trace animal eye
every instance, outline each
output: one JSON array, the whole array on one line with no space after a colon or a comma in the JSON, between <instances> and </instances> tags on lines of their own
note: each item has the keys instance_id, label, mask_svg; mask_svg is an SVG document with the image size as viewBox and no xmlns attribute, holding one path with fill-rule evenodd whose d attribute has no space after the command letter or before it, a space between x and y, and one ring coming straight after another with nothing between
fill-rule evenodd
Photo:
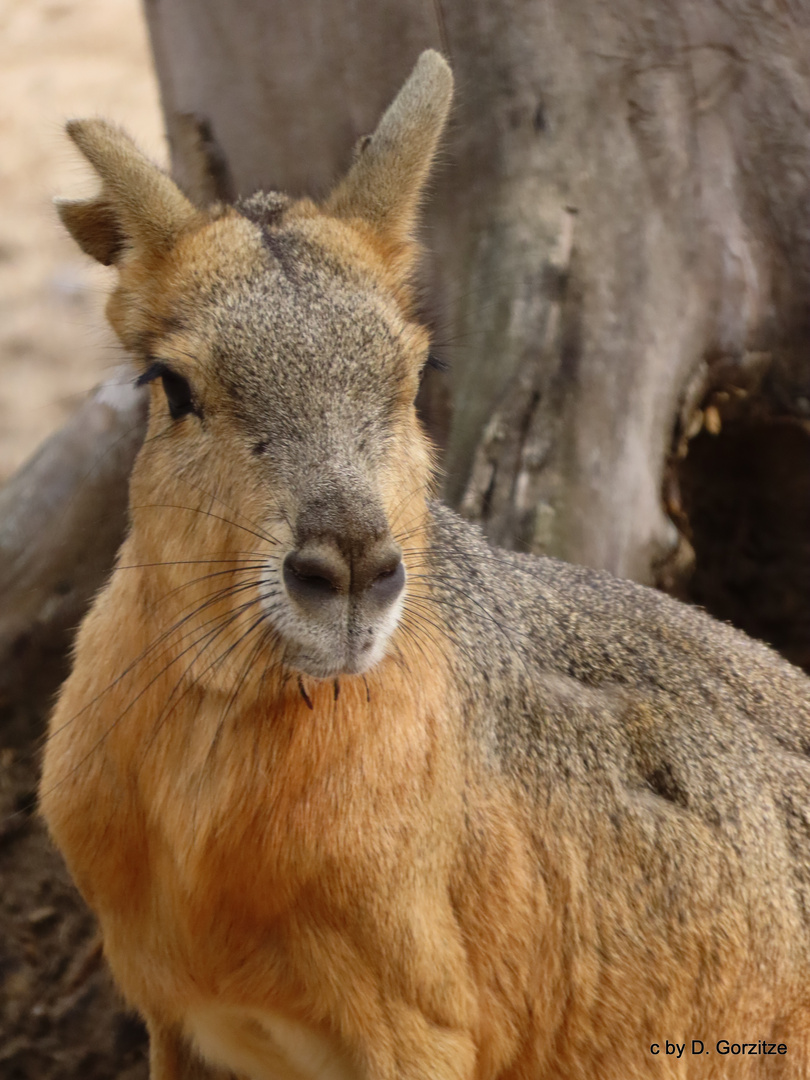
<instances>
[{"instance_id":1,"label":"animal eye","mask_svg":"<svg viewBox=\"0 0 810 1080\"><path fill-rule=\"evenodd\" d=\"M146 384L160 377L166 397L171 418L177 420L190 413L200 416L201 412L195 405L190 384L187 379L159 361L151 365L135 382L140 386Z\"/></svg>"},{"instance_id":2,"label":"animal eye","mask_svg":"<svg viewBox=\"0 0 810 1080\"><path fill-rule=\"evenodd\" d=\"M190 385L185 378L171 371L166 371L161 376L164 391L166 395L170 414L173 420L177 420L188 413L195 412Z\"/></svg>"}]
</instances>

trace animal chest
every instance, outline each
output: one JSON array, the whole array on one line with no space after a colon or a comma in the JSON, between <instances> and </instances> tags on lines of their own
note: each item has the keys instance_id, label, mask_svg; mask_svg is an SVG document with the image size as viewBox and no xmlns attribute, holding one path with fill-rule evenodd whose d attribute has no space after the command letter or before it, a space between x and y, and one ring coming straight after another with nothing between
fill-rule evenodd
<instances>
[{"instance_id":1,"label":"animal chest","mask_svg":"<svg viewBox=\"0 0 810 1080\"><path fill-rule=\"evenodd\" d=\"M110 964L126 995L147 1015L171 1016L204 1058L255 1079L316 1076L340 1080L357 1075L363 1033L341 1030L343 1012L366 1016L371 1029L380 999L395 992L414 998L445 994L432 985L460 966L458 934L448 902L442 841L441 821L431 825L431 792L438 780L425 781L423 740L414 737L404 763L374 737L376 721L367 714L365 749L351 732L351 718L336 710L331 688L329 704L316 698L299 713L232 716L224 736L204 709L181 731L156 735L148 753L133 757L118 815L97 839L98 865L115 863L133 878L124 890L103 871L92 876L93 903L101 915ZM112 735L108 755L130 754ZM113 762L115 773L127 770L120 757Z\"/></svg>"}]
</instances>

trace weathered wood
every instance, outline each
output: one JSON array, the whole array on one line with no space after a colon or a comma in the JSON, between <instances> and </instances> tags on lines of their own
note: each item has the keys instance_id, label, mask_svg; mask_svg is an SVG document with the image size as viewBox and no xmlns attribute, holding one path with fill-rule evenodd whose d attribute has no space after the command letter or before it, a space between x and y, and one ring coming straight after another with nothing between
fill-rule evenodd
<instances>
[{"instance_id":1,"label":"weathered wood","mask_svg":"<svg viewBox=\"0 0 810 1080\"><path fill-rule=\"evenodd\" d=\"M0 491L0 707L46 702L65 673L66 655L76 627L111 566L125 531L129 472L144 435L145 393L134 386L130 369L123 367L88 397L68 423L52 436ZM10 743L6 732L3 745Z\"/></svg>"}]
</instances>

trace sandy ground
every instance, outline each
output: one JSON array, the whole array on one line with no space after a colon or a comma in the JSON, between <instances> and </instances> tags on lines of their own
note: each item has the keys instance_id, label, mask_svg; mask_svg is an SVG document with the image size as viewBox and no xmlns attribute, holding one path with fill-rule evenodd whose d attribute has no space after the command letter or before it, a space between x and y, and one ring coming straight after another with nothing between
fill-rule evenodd
<instances>
[{"instance_id":1,"label":"sandy ground","mask_svg":"<svg viewBox=\"0 0 810 1080\"><path fill-rule=\"evenodd\" d=\"M122 123L157 161L166 160L157 89L141 7L137 0L0 0L0 479L1 483L73 409L85 391L97 383L121 355L103 321L103 304L112 273L91 263L64 233L51 203L54 195L74 195L93 190L90 172L62 132L66 118L100 114Z\"/></svg>"}]
</instances>

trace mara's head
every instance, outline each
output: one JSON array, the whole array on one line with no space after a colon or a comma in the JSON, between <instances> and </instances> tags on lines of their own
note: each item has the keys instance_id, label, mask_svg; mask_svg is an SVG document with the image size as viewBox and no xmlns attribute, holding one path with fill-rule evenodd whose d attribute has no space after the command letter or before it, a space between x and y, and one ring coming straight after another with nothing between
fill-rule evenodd
<instances>
[{"instance_id":1,"label":"mara's head","mask_svg":"<svg viewBox=\"0 0 810 1080\"><path fill-rule=\"evenodd\" d=\"M149 429L131 483L131 532L124 557L132 564L152 567L142 584L151 604L196 582L197 611L206 587L221 617L224 604L231 620L228 637L255 623L280 648L284 666L320 678L367 671L387 653L415 567L431 474L430 451L415 414L414 401L428 348L427 333L414 317L410 283L416 255L413 234L419 201L449 107L453 79L442 57L427 51L370 138L364 141L348 174L322 204L263 193L229 206L195 207L163 172L144 158L124 133L100 120L72 122L68 133L102 179L101 193L90 199L57 203L62 220L84 251L117 270L118 280L108 306L109 321L139 367L139 381L151 389Z\"/></svg>"}]
</instances>

